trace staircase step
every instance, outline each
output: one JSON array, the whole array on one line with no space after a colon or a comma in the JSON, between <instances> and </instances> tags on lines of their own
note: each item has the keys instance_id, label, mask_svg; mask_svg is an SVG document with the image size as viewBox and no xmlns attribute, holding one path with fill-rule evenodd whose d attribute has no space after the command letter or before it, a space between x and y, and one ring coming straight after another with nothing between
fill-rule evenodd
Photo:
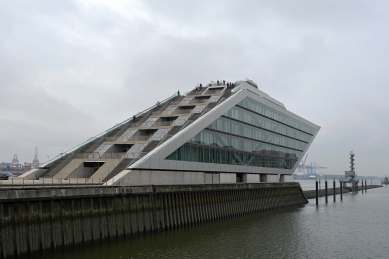
<instances>
[{"instance_id":1,"label":"staircase step","mask_svg":"<svg viewBox=\"0 0 389 259\"><path fill-rule=\"evenodd\" d=\"M104 182L114 177L121 172L131 163L133 159L128 158L124 158L114 169L103 179L103 183Z\"/></svg>"},{"instance_id":2,"label":"staircase step","mask_svg":"<svg viewBox=\"0 0 389 259\"><path fill-rule=\"evenodd\" d=\"M155 148L160 142L161 141L152 141L141 151L144 152L149 152Z\"/></svg>"},{"instance_id":3,"label":"staircase step","mask_svg":"<svg viewBox=\"0 0 389 259\"><path fill-rule=\"evenodd\" d=\"M42 178L49 178L53 176L48 175L63 162L66 160L64 159L60 158L62 159L58 159L45 173L40 176Z\"/></svg>"}]
</instances>

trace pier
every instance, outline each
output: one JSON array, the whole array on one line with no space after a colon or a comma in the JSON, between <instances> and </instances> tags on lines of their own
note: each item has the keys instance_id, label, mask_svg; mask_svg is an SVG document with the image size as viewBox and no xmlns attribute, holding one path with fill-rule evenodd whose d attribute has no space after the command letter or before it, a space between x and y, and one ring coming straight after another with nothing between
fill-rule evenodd
<instances>
[{"instance_id":1,"label":"pier","mask_svg":"<svg viewBox=\"0 0 389 259\"><path fill-rule=\"evenodd\" d=\"M316 190L309 190L307 191L303 191L304 194L307 199L312 199L316 197ZM326 193L324 192L326 191L325 188L323 189L318 190L318 197L325 197ZM378 185L366 185L364 188L368 190L369 189L379 188L382 186ZM342 193L348 193L352 192L352 188L350 187L343 187L342 189ZM340 187L336 187L335 190L336 195L340 195L341 193L341 189ZM329 188L328 191L328 196L332 196L333 194L333 188Z\"/></svg>"}]
</instances>

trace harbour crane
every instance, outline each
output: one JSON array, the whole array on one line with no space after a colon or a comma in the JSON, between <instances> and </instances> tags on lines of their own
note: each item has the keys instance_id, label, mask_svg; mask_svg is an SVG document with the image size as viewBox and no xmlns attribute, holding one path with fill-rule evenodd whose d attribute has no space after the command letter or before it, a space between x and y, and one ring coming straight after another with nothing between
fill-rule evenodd
<instances>
[{"instance_id":1,"label":"harbour crane","mask_svg":"<svg viewBox=\"0 0 389 259\"><path fill-rule=\"evenodd\" d=\"M307 176L316 175L316 169L328 169L327 167L321 166L318 164L314 162L311 162L310 165L306 165L306 161L308 156L308 152L304 159L302 159L301 163L297 168L298 171L306 171L306 174Z\"/></svg>"}]
</instances>

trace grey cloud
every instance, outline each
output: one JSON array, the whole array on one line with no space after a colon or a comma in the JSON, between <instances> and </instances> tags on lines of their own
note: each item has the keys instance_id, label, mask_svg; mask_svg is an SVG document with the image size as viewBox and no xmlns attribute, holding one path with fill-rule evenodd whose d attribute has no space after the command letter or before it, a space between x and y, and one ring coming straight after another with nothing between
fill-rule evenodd
<instances>
[{"instance_id":1,"label":"grey cloud","mask_svg":"<svg viewBox=\"0 0 389 259\"><path fill-rule=\"evenodd\" d=\"M330 168L328 172L340 173L348 168L347 154L352 149L356 150L359 174L371 175L384 174L379 164L387 155L387 140L383 137L389 126L385 119L389 116L387 101L389 94L387 86L389 53L387 49L389 37L386 31L388 3L384 1L272 1L152 1L140 2L136 5L146 16L125 14L131 11L125 2L116 9L111 7L114 2L44 1L9 1L0 3L0 71L2 96L8 96L0 104L0 120L4 126L0 131L0 143L8 148L0 150L2 161L9 161L16 150L23 162L28 160L35 146L39 146L43 158L48 155L52 157L65 147L69 148L104 130L180 90L185 93L197 84L219 79L234 80L248 77L256 81L262 90L281 101L292 111L320 125L322 129L309 151L309 160Z\"/></svg>"}]
</instances>

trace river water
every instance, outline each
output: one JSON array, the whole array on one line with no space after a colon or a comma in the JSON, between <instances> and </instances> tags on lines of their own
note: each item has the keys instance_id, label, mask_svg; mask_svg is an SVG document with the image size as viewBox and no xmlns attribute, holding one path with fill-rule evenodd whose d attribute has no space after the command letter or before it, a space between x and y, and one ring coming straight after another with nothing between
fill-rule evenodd
<instances>
[{"instance_id":1,"label":"river water","mask_svg":"<svg viewBox=\"0 0 389 259\"><path fill-rule=\"evenodd\" d=\"M291 207L283 209L185 229L164 232L116 241L111 241L75 249L69 249L64 252L47 255L39 258L54 259L96 258L102 259L149 258L274 258L388 258L387 252L389 213L389 207L385 205L389 198L389 186L375 189L371 189L366 193L344 194L342 203L339 196L334 203L331 195L327 206L323 197L319 199L319 207L315 206L314 198L307 205Z\"/></svg>"}]
</instances>

